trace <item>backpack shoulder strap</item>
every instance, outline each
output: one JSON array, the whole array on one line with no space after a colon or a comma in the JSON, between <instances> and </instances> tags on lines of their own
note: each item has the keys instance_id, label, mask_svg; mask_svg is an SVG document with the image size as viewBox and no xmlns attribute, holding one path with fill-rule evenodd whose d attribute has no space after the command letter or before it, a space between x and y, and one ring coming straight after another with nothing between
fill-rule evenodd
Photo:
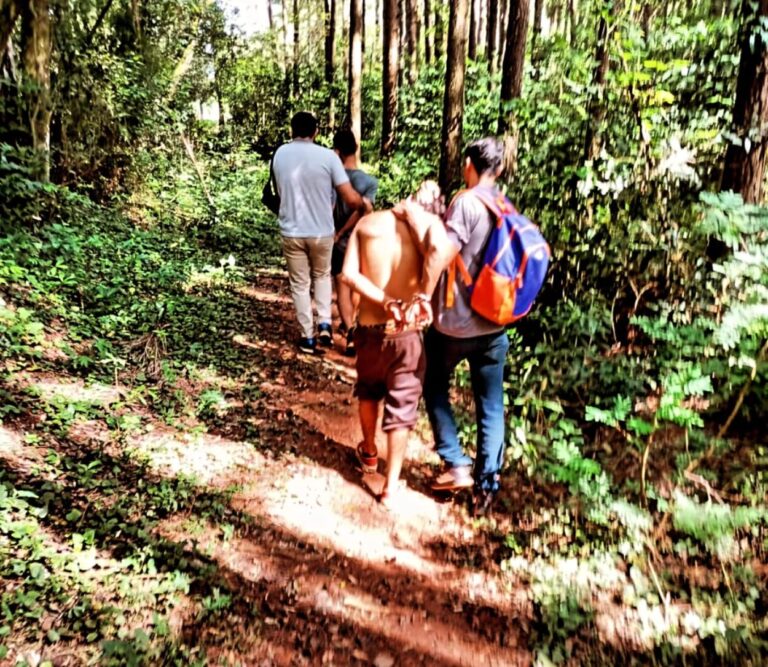
<instances>
[{"instance_id":1,"label":"backpack shoulder strap","mask_svg":"<svg viewBox=\"0 0 768 667\"><path fill-rule=\"evenodd\" d=\"M506 196L499 192L495 198L488 196L488 194L475 187L470 190L475 197L480 200L493 215L499 218L509 213L517 213L514 207Z\"/></svg>"}]
</instances>

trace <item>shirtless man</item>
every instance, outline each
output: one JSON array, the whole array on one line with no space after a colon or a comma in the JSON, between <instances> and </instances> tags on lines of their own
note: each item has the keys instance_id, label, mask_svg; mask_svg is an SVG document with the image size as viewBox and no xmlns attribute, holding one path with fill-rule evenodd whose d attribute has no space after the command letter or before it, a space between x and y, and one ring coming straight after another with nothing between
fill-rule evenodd
<instances>
[{"instance_id":1,"label":"shirtless man","mask_svg":"<svg viewBox=\"0 0 768 667\"><path fill-rule=\"evenodd\" d=\"M361 298L355 342L357 353L355 394L358 398L363 441L357 446L357 456L364 472L376 472L378 459L375 437L380 401L384 401L382 429L387 435L388 452L386 481L380 499L384 505L390 507L398 483L410 430L415 425L426 365L421 330L431 322L430 294L421 292L423 266L432 254L442 252L441 239L447 241L439 217L443 203L438 186L430 181L424 183L412 199L409 211L432 212L422 230L416 231L392 211L380 211L367 215L356 226L350 237L341 277Z\"/></svg>"}]
</instances>

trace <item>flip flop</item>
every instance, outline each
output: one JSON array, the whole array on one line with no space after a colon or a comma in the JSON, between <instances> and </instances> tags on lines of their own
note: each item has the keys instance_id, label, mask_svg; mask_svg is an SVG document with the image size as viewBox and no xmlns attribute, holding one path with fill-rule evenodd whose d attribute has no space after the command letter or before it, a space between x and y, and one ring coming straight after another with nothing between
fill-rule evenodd
<instances>
[{"instance_id":1,"label":"flip flop","mask_svg":"<svg viewBox=\"0 0 768 667\"><path fill-rule=\"evenodd\" d=\"M376 473L378 461L377 452L371 454L363 450L363 442L358 444L356 451L356 458L364 473Z\"/></svg>"}]
</instances>

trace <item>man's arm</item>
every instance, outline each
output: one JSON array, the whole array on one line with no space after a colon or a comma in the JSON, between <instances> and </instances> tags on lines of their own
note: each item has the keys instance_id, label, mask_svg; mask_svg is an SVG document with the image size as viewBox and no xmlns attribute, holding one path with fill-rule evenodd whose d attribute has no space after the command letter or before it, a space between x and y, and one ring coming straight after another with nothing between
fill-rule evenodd
<instances>
[{"instance_id":1,"label":"man's arm","mask_svg":"<svg viewBox=\"0 0 768 667\"><path fill-rule=\"evenodd\" d=\"M342 269L341 278L351 289L357 292L370 301L383 305L383 306L392 300L383 290L375 285L371 280L361 273L360 268L360 259L358 233L359 229L355 228L351 234L347 248Z\"/></svg>"},{"instance_id":2,"label":"man's arm","mask_svg":"<svg viewBox=\"0 0 768 667\"><path fill-rule=\"evenodd\" d=\"M362 215L371 211L373 209L370 201L360 195L348 181L336 187L337 192L344 202L350 209L360 211Z\"/></svg>"},{"instance_id":3,"label":"man's arm","mask_svg":"<svg viewBox=\"0 0 768 667\"><path fill-rule=\"evenodd\" d=\"M431 297L440 276L445 269L455 258L459 251L459 247L447 236L442 219L438 216L425 210L421 205L407 199L396 207L396 214L406 221L412 237L419 248L424 260L419 291L426 296Z\"/></svg>"},{"instance_id":4,"label":"man's arm","mask_svg":"<svg viewBox=\"0 0 768 667\"><path fill-rule=\"evenodd\" d=\"M336 242L343 237L349 230L353 229L362 216L361 215L360 211L354 211L349 217L346 222L342 227L336 234L335 239Z\"/></svg>"}]
</instances>

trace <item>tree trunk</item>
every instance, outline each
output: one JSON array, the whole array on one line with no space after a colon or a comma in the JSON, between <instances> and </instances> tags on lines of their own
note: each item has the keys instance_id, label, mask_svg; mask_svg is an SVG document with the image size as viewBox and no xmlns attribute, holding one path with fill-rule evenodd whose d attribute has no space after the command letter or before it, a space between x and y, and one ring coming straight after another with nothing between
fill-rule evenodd
<instances>
[{"instance_id":1,"label":"tree trunk","mask_svg":"<svg viewBox=\"0 0 768 667\"><path fill-rule=\"evenodd\" d=\"M442 12L443 0L434 0L434 24L435 28L434 51L434 58L436 62L441 58L444 51L445 36L444 23Z\"/></svg>"},{"instance_id":2,"label":"tree trunk","mask_svg":"<svg viewBox=\"0 0 768 667\"><path fill-rule=\"evenodd\" d=\"M460 185L462 177L462 133L464 102L464 88L467 53L469 6L470 0L453 0L450 6L450 13L447 52L447 66L441 139L441 152L439 181L444 193L451 195Z\"/></svg>"},{"instance_id":3,"label":"tree trunk","mask_svg":"<svg viewBox=\"0 0 768 667\"><path fill-rule=\"evenodd\" d=\"M361 86L362 64L362 0L350 0L349 57L348 115L351 129L358 141L358 154L361 137Z\"/></svg>"},{"instance_id":4,"label":"tree trunk","mask_svg":"<svg viewBox=\"0 0 768 667\"><path fill-rule=\"evenodd\" d=\"M486 46L486 59L488 63L490 74L497 72L496 52L497 54L498 32L498 24L499 4L498 0L489 0L489 5L487 23Z\"/></svg>"},{"instance_id":5,"label":"tree trunk","mask_svg":"<svg viewBox=\"0 0 768 667\"><path fill-rule=\"evenodd\" d=\"M267 0L268 25L271 33L274 29L274 18L273 13L272 0Z\"/></svg>"},{"instance_id":6,"label":"tree trunk","mask_svg":"<svg viewBox=\"0 0 768 667\"><path fill-rule=\"evenodd\" d=\"M599 154L601 147L600 127L605 117L605 107L603 100L605 86L609 65L609 45L610 27L619 10L619 3L617 1L612 3L608 12L602 12L598 23L595 62L592 78L592 85L593 93L588 108L587 128L585 136L584 153L584 161L592 160Z\"/></svg>"},{"instance_id":7,"label":"tree trunk","mask_svg":"<svg viewBox=\"0 0 768 667\"><path fill-rule=\"evenodd\" d=\"M33 150L37 153L41 161L38 177L41 181L48 182L50 175L50 127L51 115L50 80L51 32L48 0L30 0L22 10L22 56L25 75L33 85L27 97L27 101Z\"/></svg>"},{"instance_id":8,"label":"tree trunk","mask_svg":"<svg viewBox=\"0 0 768 667\"><path fill-rule=\"evenodd\" d=\"M8 46L9 40L19 14L19 6L17 0L0 0L0 63L3 60Z\"/></svg>"},{"instance_id":9,"label":"tree trunk","mask_svg":"<svg viewBox=\"0 0 768 667\"><path fill-rule=\"evenodd\" d=\"M418 78L419 56L419 40L420 24L418 6L418 0L406 0L407 16L407 40L408 62L408 80L410 85L413 86Z\"/></svg>"},{"instance_id":10,"label":"tree trunk","mask_svg":"<svg viewBox=\"0 0 768 667\"><path fill-rule=\"evenodd\" d=\"M366 8L367 0L362 0L361 7L361 42L362 62L364 62L364 57L366 50Z\"/></svg>"},{"instance_id":11,"label":"tree trunk","mask_svg":"<svg viewBox=\"0 0 768 667\"><path fill-rule=\"evenodd\" d=\"M498 21L499 25L498 32L498 40L497 67L499 67L504 61L507 46L506 31L506 26L508 25L509 15L509 6L510 0L500 0L500 11Z\"/></svg>"},{"instance_id":12,"label":"tree trunk","mask_svg":"<svg viewBox=\"0 0 768 667\"><path fill-rule=\"evenodd\" d=\"M399 0L397 20L399 27L399 43L398 84L401 88L404 84L404 74L407 70L406 55L409 49L408 43L407 8L407 4L408 0Z\"/></svg>"},{"instance_id":13,"label":"tree trunk","mask_svg":"<svg viewBox=\"0 0 768 667\"><path fill-rule=\"evenodd\" d=\"M335 95L333 89L335 65L336 20L336 0L325 0L325 26L326 30L325 39L325 63L324 78L327 86L329 98L328 124L331 129L335 126Z\"/></svg>"},{"instance_id":14,"label":"tree trunk","mask_svg":"<svg viewBox=\"0 0 768 667\"><path fill-rule=\"evenodd\" d=\"M479 0L470 0L469 36L468 51L467 57L471 60L476 60L477 56L478 29L479 21Z\"/></svg>"},{"instance_id":15,"label":"tree trunk","mask_svg":"<svg viewBox=\"0 0 768 667\"><path fill-rule=\"evenodd\" d=\"M760 26L768 16L768 0L760 0L756 5L750 0L743 0L743 17L742 44L733 119L733 133L741 139L741 143L730 143L726 152L721 191L729 190L741 193L746 203L762 203L764 173L768 144L768 45L763 39Z\"/></svg>"},{"instance_id":16,"label":"tree trunk","mask_svg":"<svg viewBox=\"0 0 768 667\"><path fill-rule=\"evenodd\" d=\"M499 134L504 134L504 169L509 174L514 173L516 167L518 131L514 113L507 109L510 102L521 97L525 60L525 51L529 17L529 5L528 0L509 0L509 16L506 34L506 46L503 64L500 97L500 109L498 127Z\"/></svg>"},{"instance_id":17,"label":"tree trunk","mask_svg":"<svg viewBox=\"0 0 768 667\"><path fill-rule=\"evenodd\" d=\"M429 66L433 60L433 49L434 35L432 30L433 20L431 4L431 0L424 0L423 11L424 9L423 18L425 57L425 63Z\"/></svg>"},{"instance_id":18,"label":"tree trunk","mask_svg":"<svg viewBox=\"0 0 768 667\"><path fill-rule=\"evenodd\" d=\"M571 44L575 46L577 37L577 0L568 0L568 19Z\"/></svg>"},{"instance_id":19,"label":"tree trunk","mask_svg":"<svg viewBox=\"0 0 768 667\"><path fill-rule=\"evenodd\" d=\"M383 0L383 103L381 157L390 156L395 146L398 94L398 76L399 62L400 28L398 11L399 7L398 0Z\"/></svg>"},{"instance_id":20,"label":"tree trunk","mask_svg":"<svg viewBox=\"0 0 768 667\"><path fill-rule=\"evenodd\" d=\"M544 5L544 0L534 0L534 11L532 32L531 39L531 54L534 61L537 59L537 51L538 43L541 37L542 27L542 20Z\"/></svg>"},{"instance_id":21,"label":"tree trunk","mask_svg":"<svg viewBox=\"0 0 768 667\"><path fill-rule=\"evenodd\" d=\"M294 27L293 38L293 58L292 81L292 96L294 100L298 98L299 90L299 35L300 37L299 28L300 16L299 11L298 0L293 0L293 23Z\"/></svg>"}]
</instances>

